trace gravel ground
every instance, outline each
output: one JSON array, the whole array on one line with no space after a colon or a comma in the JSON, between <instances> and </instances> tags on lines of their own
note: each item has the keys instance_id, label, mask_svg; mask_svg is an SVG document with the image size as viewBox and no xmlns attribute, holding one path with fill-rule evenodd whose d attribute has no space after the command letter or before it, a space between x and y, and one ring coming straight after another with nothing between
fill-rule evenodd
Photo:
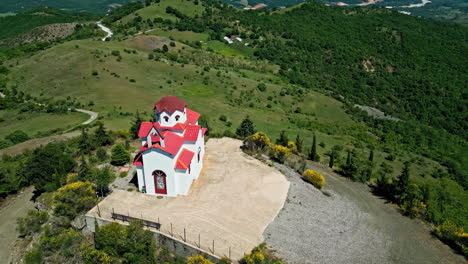
<instances>
[{"instance_id":1,"label":"gravel ground","mask_svg":"<svg viewBox=\"0 0 468 264\"><path fill-rule=\"evenodd\" d=\"M465 263L463 257L457 255L448 247L432 236L426 225L403 216L395 208L369 193L368 187L363 184L352 182L310 162L309 167L324 174L327 182L325 189L331 196L326 195L301 179L299 175L292 170L282 165L276 165L286 176L291 183L286 203L280 213L264 232L264 236L269 248L275 250L277 255L290 263Z\"/></svg>"}]
</instances>

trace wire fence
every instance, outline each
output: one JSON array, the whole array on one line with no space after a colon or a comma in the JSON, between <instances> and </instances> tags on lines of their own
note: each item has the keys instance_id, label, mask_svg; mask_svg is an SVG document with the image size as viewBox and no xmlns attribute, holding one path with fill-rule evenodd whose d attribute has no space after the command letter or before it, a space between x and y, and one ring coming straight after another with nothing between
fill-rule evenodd
<instances>
[{"instance_id":1,"label":"wire fence","mask_svg":"<svg viewBox=\"0 0 468 264\"><path fill-rule=\"evenodd\" d=\"M213 239L202 246L201 233L198 233L197 239L190 241L189 242L187 238L188 234L186 227L183 228L183 233L178 235L174 234L174 227L172 223L167 224L167 232L163 232L161 228L162 225L158 216L158 222L153 221L145 220L142 215L139 217L130 216L130 213L124 214L115 213L114 208L112 208L111 217L113 220L117 220L125 222L130 222L135 220L142 221L143 225L149 228L154 228L160 232L168 235L176 239L180 240L197 248L206 252L209 252L215 256L224 256L230 259L232 254L230 246L224 250L220 250L216 245L215 240Z\"/></svg>"}]
</instances>

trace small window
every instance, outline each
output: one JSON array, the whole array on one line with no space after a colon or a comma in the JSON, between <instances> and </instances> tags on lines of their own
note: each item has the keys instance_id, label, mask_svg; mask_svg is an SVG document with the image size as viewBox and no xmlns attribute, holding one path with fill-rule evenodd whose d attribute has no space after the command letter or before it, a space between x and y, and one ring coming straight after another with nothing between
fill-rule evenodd
<instances>
[{"instance_id":1,"label":"small window","mask_svg":"<svg viewBox=\"0 0 468 264\"><path fill-rule=\"evenodd\" d=\"M179 115L176 115L175 118L176 121L179 121L180 117Z\"/></svg>"},{"instance_id":2,"label":"small window","mask_svg":"<svg viewBox=\"0 0 468 264\"><path fill-rule=\"evenodd\" d=\"M197 157L198 155L198 162L200 162L201 149L199 146L198 153Z\"/></svg>"},{"instance_id":3,"label":"small window","mask_svg":"<svg viewBox=\"0 0 468 264\"><path fill-rule=\"evenodd\" d=\"M164 116L164 121L167 122L169 121L169 117L168 116Z\"/></svg>"}]
</instances>

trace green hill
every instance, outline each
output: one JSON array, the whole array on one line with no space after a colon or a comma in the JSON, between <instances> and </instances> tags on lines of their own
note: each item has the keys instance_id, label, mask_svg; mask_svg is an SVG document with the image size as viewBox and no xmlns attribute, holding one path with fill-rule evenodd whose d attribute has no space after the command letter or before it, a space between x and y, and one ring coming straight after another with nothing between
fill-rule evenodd
<instances>
[{"instance_id":1,"label":"green hill","mask_svg":"<svg viewBox=\"0 0 468 264\"><path fill-rule=\"evenodd\" d=\"M148 6L133 4L115 10L106 19L115 34L111 41L83 40L68 41L28 56L18 56L4 64L10 65L5 84L38 97L72 98L100 113L106 126L114 130L127 130L137 109L147 119L151 118L152 103L163 95L172 94L179 96L207 119L212 136L233 135L236 128L247 115L253 120L257 129L265 132L275 140L283 129L291 140L299 134L304 138L304 155L311 147L313 135L317 135L318 151L322 162L327 163L333 150L338 152L335 162L337 168L347 168L346 155L352 156L355 171L349 176L353 179L382 185L396 183L405 162L410 164L411 182L416 184L418 201L427 204L426 219L437 225L449 220L468 230L466 190L468 186L466 144L466 103L467 64L464 58L468 48L466 41L468 30L462 26L442 24L404 15L385 9L345 9L329 7L319 3L305 3L299 7L278 12L237 10L215 2L175 1L163 0ZM404 120L400 122L372 119L356 108L354 104L373 106ZM230 45L223 40L223 36L239 36L244 40ZM372 149L375 157L372 164L367 161Z\"/></svg>"},{"instance_id":2,"label":"green hill","mask_svg":"<svg viewBox=\"0 0 468 264\"><path fill-rule=\"evenodd\" d=\"M46 7L38 7L23 13L15 15L3 17L0 17L0 40L14 37L27 32L34 28L45 25L56 23L81 22L88 21L93 21L98 20L99 16L87 13L74 13Z\"/></svg>"}]
</instances>

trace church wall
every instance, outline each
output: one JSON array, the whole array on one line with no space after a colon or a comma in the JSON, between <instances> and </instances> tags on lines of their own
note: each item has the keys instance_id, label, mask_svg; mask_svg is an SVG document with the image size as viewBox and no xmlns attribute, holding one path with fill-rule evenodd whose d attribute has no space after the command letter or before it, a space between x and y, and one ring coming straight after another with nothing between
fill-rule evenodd
<instances>
[{"instance_id":1,"label":"church wall","mask_svg":"<svg viewBox=\"0 0 468 264\"><path fill-rule=\"evenodd\" d=\"M137 175L138 181L138 188L141 192L144 185L145 186L144 176L143 167L141 166L136 166Z\"/></svg>"},{"instance_id":2,"label":"church wall","mask_svg":"<svg viewBox=\"0 0 468 264\"><path fill-rule=\"evenodd\" d=\"M152 174L155 170L161 170L166 174L166 178L167 196L175 197L177 195L176 190L175 176L174 165L174 160L172 156L158 149L154 148L144 152L143 156L144 172L145 177L147 194L156 195L155 190L155 185L154 178Z\"/></svg>"}]
</instances>

